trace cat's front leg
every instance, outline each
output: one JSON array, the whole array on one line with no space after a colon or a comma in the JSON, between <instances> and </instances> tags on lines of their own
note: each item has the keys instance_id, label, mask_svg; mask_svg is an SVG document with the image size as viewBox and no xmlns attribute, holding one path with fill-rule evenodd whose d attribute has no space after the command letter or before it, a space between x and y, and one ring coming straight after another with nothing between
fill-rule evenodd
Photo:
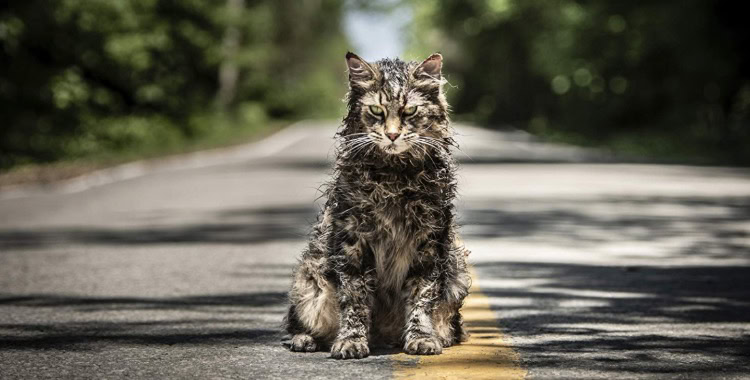
<instances>
[{"instance_id":1,"label":"cat's front leg","mask_svg":"<svg viewBox=\"0 0 750 380\"><path fill-rule=\"evenodd\" d=\"M337 294L340 310L340 319L339 330L331 349L331 357L338 359L357 359L369 356L369 348L368 344L374 298L373 291L375 278L372 272L362 262L362 255L367 254L365 250L360 248L365 244L349 244L343 243L342 251L338 257L335 269L338 280Z\"/></svg>"},{"instance_id":2,"label":"cat's front leg","mask_svg":"<svg viewBox=\"0 0 750 380\"><path fill-rule=\"evenodd\" d=\"M438 266L433 264L420 273L412 276L407 280L405 289L406 293L406 312L407 318L404 338L405 342L404 349L406 353L418 355L436 355L442 353L443 346L434 331L433 327L432 314L435 308L435 303L439 296L439 271Z\"/></svg>"}]
</instances>

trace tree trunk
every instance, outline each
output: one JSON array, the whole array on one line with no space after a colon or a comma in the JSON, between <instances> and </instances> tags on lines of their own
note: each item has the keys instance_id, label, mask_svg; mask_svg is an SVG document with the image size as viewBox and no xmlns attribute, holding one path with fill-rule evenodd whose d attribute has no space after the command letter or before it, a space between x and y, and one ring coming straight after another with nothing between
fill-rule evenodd
<instances>
[{"instance_id":1,"label":"tree trunk","mask_svg":"<svg viewBox=\"0 0 750 380\"><path fill-rule=\"evenodd\" d=\"M226 28L222 42L222 51L223 59L218 72L219 87L216 96L216 103L219 109L223 111L227 109L234 99L236 94L237 83L239 78L239 69L236 58L240 48L241 33L236 21L237 15L241 14L245 6L245 0L227 0L227 13L230 19Z\"/></svg>"}]
</instances>

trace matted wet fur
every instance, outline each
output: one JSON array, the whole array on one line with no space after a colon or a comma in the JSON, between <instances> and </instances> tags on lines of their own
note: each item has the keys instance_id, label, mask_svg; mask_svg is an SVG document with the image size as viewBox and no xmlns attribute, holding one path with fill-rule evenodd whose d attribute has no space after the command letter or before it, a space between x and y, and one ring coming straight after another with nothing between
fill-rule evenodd
<instances>
[{"instance_id":1,"label":"matted wet fur","mask_svg":"<svg viewBox=\"0 0 750 380\"><path fill-rule=\"evenodd\" d=\"M290 305L285 322L287 331L292 335L290 350L309 352L330 348L332 357L342 359L367 357L370 343L402 346L409 354L440 354L443 348L464 341L466 337L460 309L471 282L466 266L466 251L457 242L453 202L456 194L455 163L449 148L454 142L442 87L444 80L441 75L442 57L436 53L421 63L388 58L370 64L349 52L346 57L349 71L348 113L337 135L338 141L333 177L323 193L327 200L295 272L289 297Z\"/></svg>"}]
</instances>

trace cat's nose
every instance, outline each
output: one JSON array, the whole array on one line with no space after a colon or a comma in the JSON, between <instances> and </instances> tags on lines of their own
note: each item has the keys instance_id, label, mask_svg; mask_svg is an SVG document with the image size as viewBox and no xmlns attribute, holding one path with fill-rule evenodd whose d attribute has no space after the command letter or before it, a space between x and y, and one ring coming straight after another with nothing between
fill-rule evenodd
<instances>
[{"instance_id":1,"label":"cat's nose","mask_svg":"<svg viewBox=\"0 0 750 380\"><path fill-rule=\"evenodd\" d=\"M395 141L400 135L400 133L386 133L387 137L392 141Z\"/></svg>"}]
</instances>

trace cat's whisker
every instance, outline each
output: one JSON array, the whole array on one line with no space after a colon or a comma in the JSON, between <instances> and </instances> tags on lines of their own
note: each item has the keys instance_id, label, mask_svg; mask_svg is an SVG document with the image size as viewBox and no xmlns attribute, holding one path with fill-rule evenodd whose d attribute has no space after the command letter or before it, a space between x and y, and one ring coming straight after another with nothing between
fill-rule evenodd
<instances>
[{"instance_id":1,"label":"cat's whisker","mask_svg":"<svg viewBox=\"0 0 750 380\"><path fill-rule=\"evenodd\" d=\"M439 150L443 147L437 145L433 142L431 142L427 140L420 140L420 143L431 147L437 150Z\"/></svg>"},{"instance_id":2,"label":"cat's whisker","mask_svg":"<svg viewBox=\"0 0 750 380\"><path fill-rule=\"evenodd\" d=\"M415 134L411 134L403 137L403 140L406 142L412 142L419 138L419 136Z\"/></svg>"},{"instance_id":3,"label":"cat's whisker","mask_svg":"<svg viewBox=\"0 0 750 380\"><path fill-rule=\"evenodd\" d=\"M358 144L366 142L370 140L368 137L363 137L361 138L356 139L349 141L348 141L342 144L342 146L351 148L350 147L358 145Z\"/></svg>"},{"instance_id":4,"label":"cat's whisker","mask_svg":"<svg viewBox=\"0 0 750 380\"><path fill-rule=\"evenodd\" d=\"M342 144L342 148L346 150L365 142L366 141L356 141L358 142L353 142L349 144L343 145Z\"/></svg>"},{"instance_id":5,"label":"cat's whisker","mask_svg":"<svg viewBox=\"0 0 750 380\"><path fill-rule=\"evenodd\" d=\"M442 145L446 146L450 146L454 148L458 151L465 155L465 156L471 160L473 160L473 158L467 154L467 153L460 149L460 148L457 143L446 142L445 140L441 139L431 138L433 137L422 136L426 139L431 140L437 142Z\"/></svg>"},{"instance_id":6,"label":"cat's whisker","mask_svg":"<svg viewBox=\"0 0 750 380\"><path fill-rule=\"evenodd\" d=\"M438 149L438 147L428 142L421 140L417 140L415 143L425 147L425 149L429 148Z\"/></svg>"},{"instance_id":7,"label":"cat's whisker","mask_svg":"<svg viewBox=\"0 0 750 380\"><path fill-rule=\"evenodd\" d=\"M363 138L363 139L350 143L352 144L346 145L350 148L353 148L361 144L363 144L368 142L371 140L368 138Z\"/></svg>"},{"instance_id":8,"label":"cat's whisker","mask_svg":"<svg viewBox=\"0 0 750 380\"><path fill-rule=\"evenodd\" d=\"M344 146L344 150L350 150L354 149L359 146L368 142L366 141L362 141L360 142L354 143L345 147Z\"/></svg>"},{"instance_id":9,"label":"cat's whisker","mask_svg":"<svg viewBox=\"0 0 750 380\"><path fill-rule=\"evenodd\" d=\"M369 154L375 149L376 145L374 144L373 143L369 150L365 153L368 154Z\"/></svg>"},{"instance_id":10,"label":"cat's whisker","mask_svg":"<svg viewBox=\"0 0 750 380\"><path fill-rule=\"evenodd\" d=\"M440 145L447 145L445 141L444 140L431 137L427 136L421 136L421 139L425 140L423 141L427 141Z\"/></svg>"},{"instance_id":11,"label":"cat's whisker","mask_svg":"<svg viewBox=\"0 0 750 380\"><path fill-rule=\"evenodd\" d=\"M413 145L414 147L420 149L423 154L425 156L429 154L429 153L426 146L418 141L415 141Z\"/></svg>"},{"instance_id":12,"label":"cat's whisker","mask_svg":"<svg viewBox=\"0 0 750 380\"><path fill-rule=\"evenodd\" d=\"M424 143L421 141L418 140L418 139L411 145L422 149L426 154L428 153L427 148L428 146Z\"/></svg>"},{"instance_id":13,"label":"cat's whisker","mask_svg":"<svg viewBox=\"0 0 750 380\"><path fill-rule=\"evenodd\" d=\"M434 147L439 150L443 149L447 149L447 145L436 140L425 140L424 142Z\"/></svg>"},{"instance_id":14,"label":"cat's whisker","mask_svg":"<svg viewBox=\"0 0 750 380\"><path fill-rule=\"evenodd\" d=\"M359 139L342 142L340 145L345 146L350 146L367 140L367 138L361 138Z\"/></svg>"},{"instance_id":15,"label":"cat's whisker","mask_svg":"<svg viewBox=\"0 0 750 380\"><path fill-rule=\"evenodd\" d=\"M447 146L451 146L452 147L463 154L464 155L470 160L473 161L473 158L467 154L467 153L460 149L458 145L456 144L450 144L446 143L445 145Z\"/></svg>"},{"instance_id":16,"label":"cat's whisker","mask_svg":"<svg viewBox=\"0 0 750 380\"><path fill-rule=\"evenodd\" d=\"M417 146L423 149L424 153L424 157L425 156L432 162L433 166L437 166L432 157L427 149L427 145L425 144L416 144L413 146Z\"/></svg>"},{"instance_id":17,"label":"cat's whisker","mask_svg":"<svg viewBox=\"0 0 750 380\"><path fill-rule=\"evenodd\" d=\"M369 138L369 136L358 136L360 137L347 138L342 140L343 142L347 142L356 141Z\"/></svg>"},{"instance_id":18,"label":"cat's whisker","mask_svg":"<svg viewBox=\"0 0 750 380\"><path fill-rule=\"evenodd\" d=\"M369 138L367 138L366 141L360 143L356 145L351 147L349 150L350 154L355 154L359 151L363 149L365 147L371 144L373 144L373 141Z\"/></svg>"},{"instance_id":19,"label":"cat's whisker","mask_svg":"<svg viewBox=\"0 0 750 380\"><path fill-rule=\"evenodd\" d=\"M366 135L370 134L368 133L351 133L351 134L340 136L340 138L345 140L348 139L360 137Z\"/></svg>"},{"instance_id":20,"label":"cat's whisker","mask_svg":"<svg viewBox=\"0 0 750 380\"><path fill-rule=\"evenodd\" d=\"M446 141L446 139L440 138L435 138L427 136L424 136L424 138L428 140L436 143L443 146L454 146L457 145L450 142L451 141Z\"/></svg>"},{"instance_id":21,"label":"cat's whisker","mask_svg":"<svg viewBox=\"0 0 750 380\"><path fill-rule=\"evenodd\" d=\"M362 148L370 144L366 143L363 143L358 145L357 146L350 149L349 151L350 155L353 155Z\"/></svg>"},{"instance_id":22,"label":"cat's whisker","mask_svg":"<svg viewBox=\"0 0 750 380\"><path fill-rule=\"evenodd\" d=\"M376 146L373 144L366 144L364 145L359 147L359 148L352 152L352 154L355 154L359 152L368 147L368 146L372 147ZM366 153L369 153L369 151L366 151Z\"/></svg>"}]
</instances>

